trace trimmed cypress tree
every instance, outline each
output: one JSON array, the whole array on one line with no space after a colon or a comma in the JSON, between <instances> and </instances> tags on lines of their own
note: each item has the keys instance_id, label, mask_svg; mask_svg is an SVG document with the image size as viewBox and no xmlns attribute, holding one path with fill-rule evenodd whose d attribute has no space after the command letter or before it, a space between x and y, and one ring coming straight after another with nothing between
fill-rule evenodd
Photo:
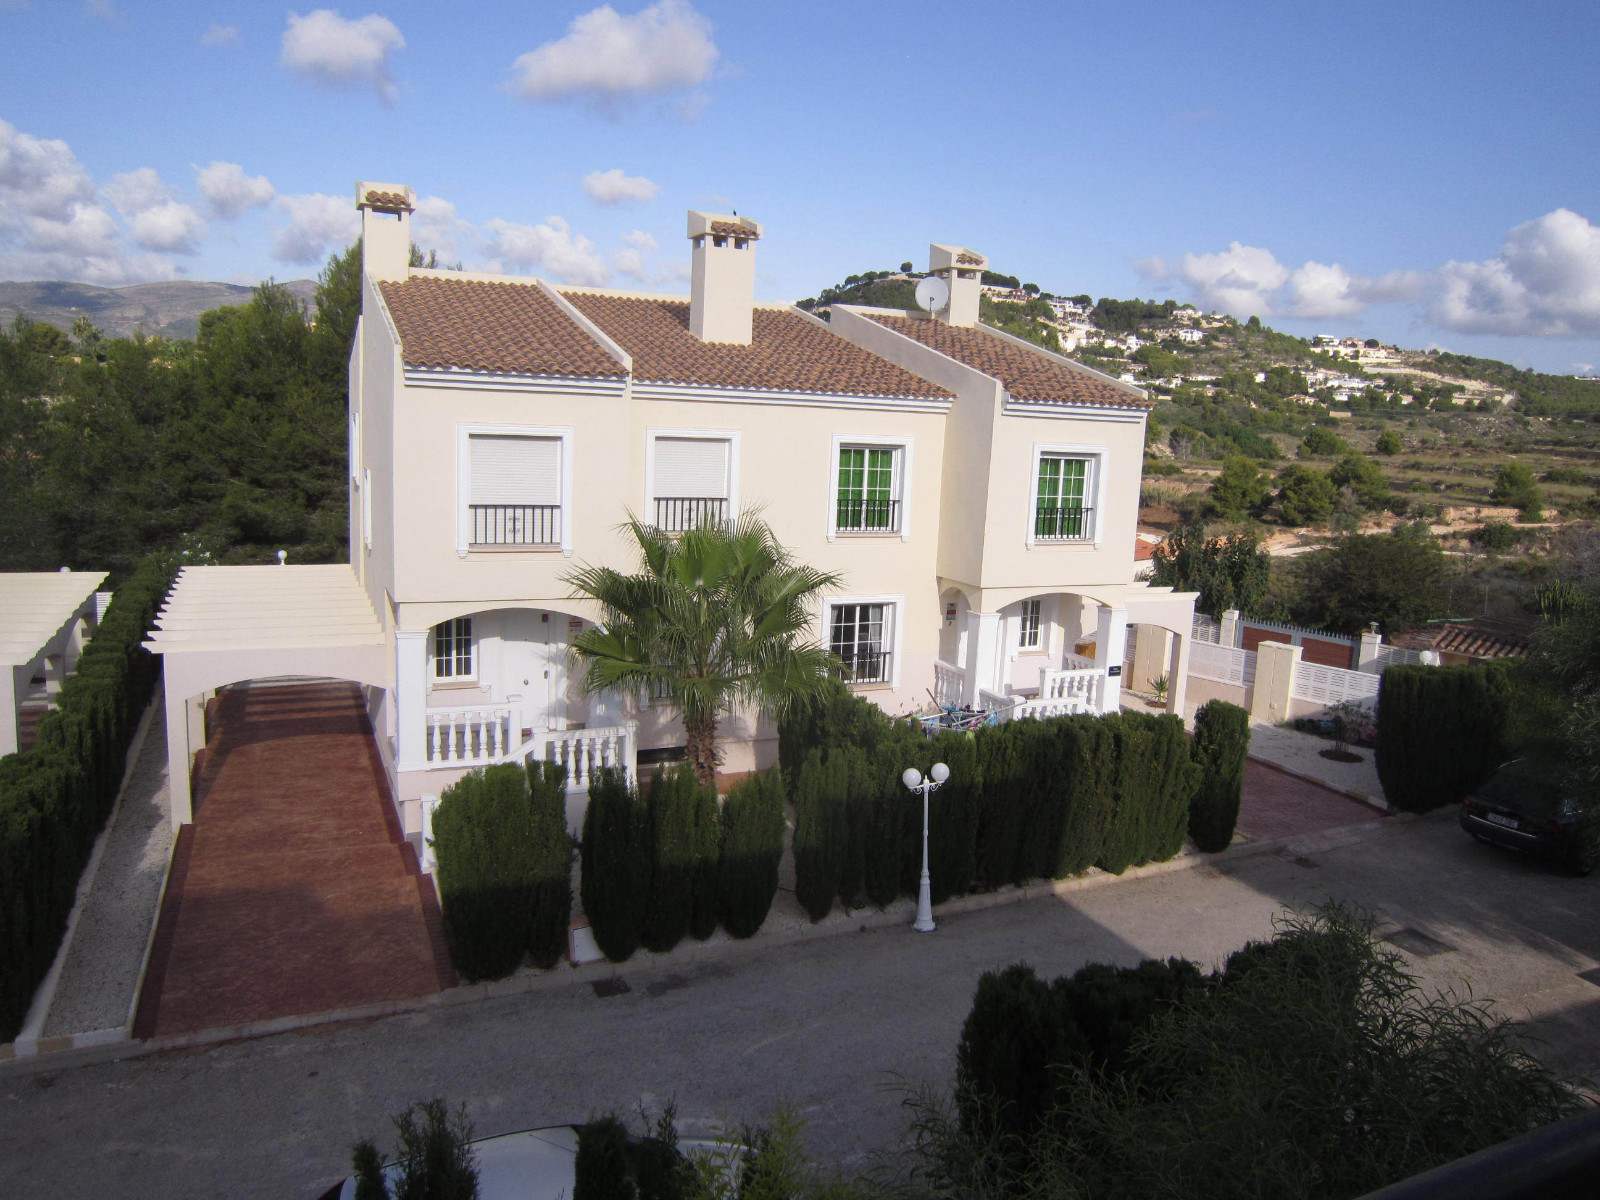
<instances>
[{"instance_id":1,"label":"trimmed cypress tree","mask_svg":"<svg viewBox=\"0 0 1600 1200\"><path fill-rule=\"evenodd\" d=\"M900 895L904 852L903 826L910 797L894 767L894 761L885 757L876 761L865 755L859 765L865 793L865 818L862 831L863 886L867 900L881 911Z\"/></svg>"},{"instance_id":2,"label":"trimmed cypress tree","mask_svg":"<svg viewBox=\"0 0 1600 1200\"><path fill-rule=\"evenodd\" d=\"M1374 760L1388 803L1405 811L1420 812L1459 801L1492 773L1504 760L1509 703L1509 682L1503 669L1495 666L1389 667L1382 675L1378 699L1378 743Z\"/></svg>"},{"instance_id":3,"label":"trimmed cypress tree","mask_svg":"<svg viewBox=\"0 0 1600 1200\"><path fill-rule=\"evenodd\" d=\"M715 931L719 913L720 841L719 801L715 787L701 786L696 782L693 804L694 813L692 901L688 932L697 940L707 940Z\"/></svg>"},{"instance_id":4,"label":"trimmed cypress tree","mask_svg":"<svg viewBox=\"0 0 1600 1200\"><path fill-rule=\"evenodd\" d=\"M1226 849L1231 843L1239 812L1243 777L1250 739L1249 714L1244 708L1215 698L1202 706L1195 714L1195 731L1190 753L1202 770L1189 811L1189 835L1200 851L1212 853Z\"/></svg>"},{"instance_id":5,"label":"trimmed cypress tree","mask_svg":"<svg viewBox=\"0 0 1600 1200\"><path fill-rule=\"evenodd\" d=\"M628 1130L615 1115L609 1114L580 1126L574 1166L573 1200L640 1200Z\"/></svg>"},{"instance_id":6,"label":"trimmed cypress tree","mask_svg":"<svg viewBox=\"0 0 1600 1200\"><path fill-rule=\"evenodd\" d=\"M1060 829L1052 878L1064 878L1084 872L1098 860L1114 808L1111 765L1115 754L1115 739L1110 718L1082 715L1061 718L1056 725L1062 743L1057 761L1061 786L1055 797Z\"/></svg>"},{"instance_id":7,"label":"trimmed cypress tree","mask_svg":"<svg viewBox=\"0 0 1600 1200\"><path fill-rule=\"evenodd\" d=\"M869 815L873 786L870 755L858 747L835 752L839 763L841 795L838 830L841 836L838 899L845 909L855 909L866 905L865 878Z\"/></svg>"},{"instance_id":8,"label":"trimmed cypress tree","mask_svg":"<svg viewBox=\"0 0 1600 1200\"><path fill-rule=\"evenodd\" d=\"M1032 722L1019 721L996 727L985 727L976 732L976 753L980 766L983 783L975 852L977 885L984 890L992 890L1018 880L1024 830L1028 822L1032 785L1023 773L1023 744L1026 734L1022 728Z\"/></svg>"},{"instance_id":9,"label":"trimmed cypress tree","mask_svg":"<svg viewBox=\"0 0 1600 1200\"><path fill-rule=\"evenodd\" d=\"M820 921L830 912L839 890L845 835L844 805L848 784L845 755L837 753L825 761L821 751L813 750L801 766L794 790L795 827L793 840L796 877L796 898L813 922Z\"/></svg>"},{"instance_id":10,"label":"trimmed cypress tree","mask_svg":"<svg viewBox=\"0 0 1600 1200\"><path fill-rule=\"evenodd\" d=\"M669 772L658 768L651 781L646 803L650 841L650 883L640 940L646 949L659 953L669 951L686 935L693 906L697 842L695 824L698 787L691 767L684 762Z\"/></svg>"},{"instance_id":11,"label":"trimmed cypress tree","mask_svg":"<svg viewBox=\"0 0 1600 1200\"><path fill-rule=\"evenodd\" d=\"M612 961L625 961L638 947L650 890L650 830L648 813L620 767L602 767L593 771L581 845L581 890L583 905L599 949Z\"/></svg>"},{"instance_id":12,"label":"trimmed cypress tree","mask_svg":"<svg viewBox=\"0 0 1600 1200\"><path fill-rule=\"evenodd\" d=\"M532 963L543 970L554 967L566 952L572 905L571 871L575 848L566 823L566 767L554 762L530 760L527 768L532 849L531 910L528 951Z\"/></svg>"},{"instance_id":13,"label":"trimmed cypress tree","mask_svg":"<svg viewBox=\"0 0 1600 1200\"><path fill-rule=\"evenodd\" d=\"M1180 719L1173 715L1156 716L1136 713L1121 713L1100 717L1111 737L1109 768L1111 808L1096 865L1113 874L1122 874L1128 867L1172 857L1181 850L1187 827L1187 810L1199 769L1190 758Z\"/></svg>"},{"instance_id":14,"label":"trimmed cypress tree","mask_svg":"<svg viewBox=\"0 0 1600 1200\"><path fill-rule=\"evenodd\" d=\"M1080 1058L1087 1047L1048 983L1038 978L1031 966L1019 963L997 972L987 971L980 977L971 1008L963 1026L957 1052L957 1107L963 1128L970 1133L996 1132L1020 1140L1035 1131L1057 1098L1055 1068Z\"/></svg>"},{"instance_id":15,"label":"trimmed cypress tree","mask_svg":"<svg viewBox=\"0 0 1600 1200\"><path fill-rule=\"evenodd\" d=\"M443 926L453 965L468 980L501 978L518 968L527 953L532 939L536 851L526 777L521 767L505 764L469 774L443 792L433 822Z\"/></svg>"},{"instance_id":16,"label":"trimmed cypress tree","mask_svg":"<svg viewBox=\"0 0 1600 1200\"><path fill-rule=\"evenodd\" d=\"M786 829L784 809L784 775L779 767L738 784L727 797L721 813L718 901L721 923L733 938L748 938L758 931L764 921L777 890Z\"/></svg>"}]
</instances>

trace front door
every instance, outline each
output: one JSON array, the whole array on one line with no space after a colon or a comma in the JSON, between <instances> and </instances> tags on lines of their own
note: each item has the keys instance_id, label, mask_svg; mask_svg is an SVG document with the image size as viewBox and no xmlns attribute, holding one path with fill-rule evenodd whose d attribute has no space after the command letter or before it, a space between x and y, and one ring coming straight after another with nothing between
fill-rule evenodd
<instances>
[{"instance_id":1,"label":"front door","mask_svg":"<svg viewBox=\"0 0 1600 1200\"><path fill-rule=\"evenodd\" d=\"M507 698L521 696L522 728L535 732L564 728L565 722L565 647L561 640L566 618L561 614L527 610L510 610L503 613L503 674Z\"/></svg>"}]
</instances>

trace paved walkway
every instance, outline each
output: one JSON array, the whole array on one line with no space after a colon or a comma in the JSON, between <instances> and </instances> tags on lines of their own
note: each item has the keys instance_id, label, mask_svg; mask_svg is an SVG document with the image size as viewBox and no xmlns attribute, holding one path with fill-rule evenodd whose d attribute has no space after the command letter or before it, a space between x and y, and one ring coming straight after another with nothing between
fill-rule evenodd
<instances>
[{"instance_id":1,"label":"paved walkway","mask_svg":"<svg viewBox=\"0 0 1600 1200\"><path fill-rule=\"evenodd\" d=\"M359 691L352 683L231 688L215 706L200 779L196 820L181 833L134 1030L135 1037L165 1035L427 994L456 982L445 957L432 889L417 869L414 852L400 835Z\"/></svg>"},{"instance_id":2,"label":"paved walkway","mask_svg":"<svg viewBox=\"0 0 1600 1200\"><path fill-rule=\"evenodd\" d=\"M1299 778L1253 757L1246 764L1237 830L1247 841L1256 842L1296 836L1383 819L1384 814L1364 803L1318 783Z\"/></svg>"}]
</instances>

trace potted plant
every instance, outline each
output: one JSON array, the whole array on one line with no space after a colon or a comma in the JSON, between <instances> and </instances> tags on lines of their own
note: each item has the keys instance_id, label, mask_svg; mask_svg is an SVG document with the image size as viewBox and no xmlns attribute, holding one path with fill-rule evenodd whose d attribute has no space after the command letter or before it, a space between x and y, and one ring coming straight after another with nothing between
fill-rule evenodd
<instances>
[{"instance_id":1,"label":"potted plant","mask_svg":"<svg viewBox=\"0 0 1600 1200\"><path fill-rule=\"evenodd\" d=\"M1156 708L1162 708L1166 706L1168 692L1170 688L1170 682L1166 673L1156 677L1150 681L1150 687L1152 694L1152 698L1146 701L1148 706Z\"/></svg>"}]
</instances>

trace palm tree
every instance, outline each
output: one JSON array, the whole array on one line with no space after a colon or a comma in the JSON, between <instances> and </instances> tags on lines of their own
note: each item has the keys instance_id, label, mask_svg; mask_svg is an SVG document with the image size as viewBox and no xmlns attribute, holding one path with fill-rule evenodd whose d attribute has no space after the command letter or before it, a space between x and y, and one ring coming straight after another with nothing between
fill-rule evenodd
<instances>
[{"instance_id":1,"label":"palm tree","mask_svg":"<svg viewBox=\"0 0 1600 1200\"><path fill-rule=\"evenodd\" d=\"M701 784L713 784L722 755L717 743L718 718L736 704L754 704L763 715L780 718L815 695L840 666L831 652L807 639L815 597L839 585L843 577L794 563L766 524L749 515L733 523L708 523L674 536L632 518L627 525L640 549L642 573L628 576L606 567L583 567L565 578L577 595L597 600L603 608L602 624L574 637L573 652L588 667L583 684L588 694L614 689L667 701L681 717L687 737L689 759Z\"/></svg>"}]
</instances>

